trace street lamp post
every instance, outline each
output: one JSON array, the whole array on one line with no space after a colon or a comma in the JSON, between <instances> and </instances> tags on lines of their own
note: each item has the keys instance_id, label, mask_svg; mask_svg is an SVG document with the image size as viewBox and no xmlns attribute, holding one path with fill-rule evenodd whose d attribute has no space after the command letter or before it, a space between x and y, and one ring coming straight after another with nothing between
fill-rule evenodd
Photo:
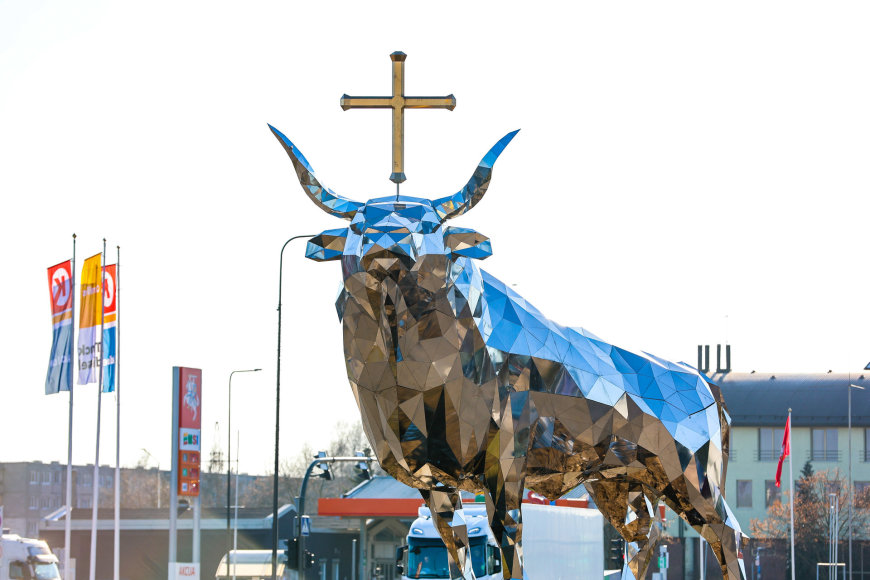
<instances>
[{"instance_id":1,"label":"street lamp post","mask_svg":"<svg viewBox=\"0 0 870 580\"><path fill-rule=\"evenodd\" d=\"M852 454L852 428L851 424L852 414L851 408L852 390L854 388L865 391L864 387L850 383L848 390L848 452L849 456L848 467L848 500L849 504L848 543L848 577L851 580L853 571L852 564L852 533L853 507Z\"/></svg>"},{"instance_id":2,"label":"street lamp post","mask_svg":"<svg viewBox=\"0 0 870 580\"><path fill-rule=\"evenodd\" d=\"M226 524L227 546L227 554L229 558L230 548L230 523L231 499L231 407L231 388L233 375L237 373L252 372L257 372L263 370L259 368L254 369L238 370L232 371L229 376L228 395L228 420L227 431L228 435L227 460L227 492ZM229 559L226 561L229 563Z\"/></svg>"},{"instance_id":3,"label":"street lamp post","mask_svg":"<svg viewBox=\"0 0 870 580\"><path fill-rule=\"evenodd\" d=\"M157 464L157 508L159 509L161 506L161 492L160 487L161 489L160 480L160 464L158 459ZM151 458L157 460L146 448L141 448L143 452L144 452Z\"/></svg>"},{"instance_id":4,"label":"street lamp post","mask_svg":"<svg viewBox=\"0 0 870 580\"><path fill-rule=\"evenodd\" d=\"M271 576L272 580L277 580L278 517L279 457L279 434L280 412L281 346L282 291L283 269L283 252L290 242L297 239L315 237L312 235L299 235L289 238L283 245L280 253L279 268L279 280L278 319L277 354L276 404L274 464L273 485L273 509L272 513L273 519L272 542L272 571Z\"/></svg>"},{"instance_id":5,"label":"street lamp post","mask_svg":"<svg viewBox=\"0 0 870 580\"><path fill-rule=\"evenodd\" d=\"M333 478L329 467L335 462L357 462L357 468L362 471L366 479L371 479L371 463L376 460L363 452L356 452L355 456L340 457L328 456L321 450L308 467L303 478L298 499L298 511L299 527L305 512L305 501L308 482L314 468L319 467L322 471L321 476L326 476L328 480ZM299 579L303 578L306 563L304 537L299 533L297 546L298 554L297 562Z\"/></svg>"},{"instance_id":6,"label":"street lamp post","mask_svg":"<svg viewBox=\"0 0 870 580\"><path fill-rule=\"evenodd\" d=\"M838 551L840 539L840 496L835 493L828 493L831 503L831 514L829 524L831 530L830 537L830 546L828 549L828 561L832 564L828 569L828 575L832 580L836 580L837 576L837 565L840 561L840 555Z\"/></svg>"}]
</instances>

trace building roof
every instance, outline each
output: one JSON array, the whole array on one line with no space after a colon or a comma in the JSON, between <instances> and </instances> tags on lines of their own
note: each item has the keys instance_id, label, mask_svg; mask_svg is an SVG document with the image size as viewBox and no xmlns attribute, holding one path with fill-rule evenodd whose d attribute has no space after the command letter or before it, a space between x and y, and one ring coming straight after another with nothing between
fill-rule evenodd
<instances>
[{"instance_id":1,"label":"building roof","mask_svg":"<svg viewBox=\"0 0 870 580\"><path fill-rule=\"evenodd\" d=\"M154 519L169 519L169 507L162 508L121 508L120 517L127 520ZM245 508L239 507L238 512L239 519L262 519L271 518L272 508ZM216 519L221 520L226 519L226 508L202 508L200 519ZM72 520L92 520L92 508L72 508ZM99 508L97 512L99 520L112 520L114 516L114 508ZM193 508L181 507L178 510L178 519L193 519ZM65 506L55 512L46 516L46 519L55 519L60 520L64 519ZM279 513L283 517L288 510L296 510L289 504L279 508Z\"/></svg>"},{"instance_id":2,"label":"building roof","mask_svg":"<svg viewBox=\"0 0 870 580\"><path fill-rule=\"evenodd\" d=\"M128 530L145 530L168 529L170 517L169 507L160 509L156 508L121 508L119 515L121 528ZM238 528L247 530L272 529L272 510L268 508L238 508ZM225 527L226 517L226 509L206 508L201 512L201 529L218 529ZM72 511L71 526L73 530L90 529L92 524L92 510L88 508L74 508ZM46 530L64 529L66 508L63 507L42 518L41 529ZM110 529L114 527L114 508L99 508L97 512L98 526L100 530ZM193 524L193 510L181 506L178 510L178 529L190 529ZM289 517L295 517L296 507L290 503L279 507L279 521L284 521Z\"/></svg>"},{"instance_id":3,"label":"building roof","mask_svg":"<svg viewBox=\"0 0 870 580\"><path fill-rule=\"evenodd\" d=\"M781 426L785 424L789 408L792 408L792 425L796 427L845 427L848 423L848 391L851 390L852 427L870 427L870 371L866 374L829 373L821 374L771 373L740 373L728 372L711 375L712 381L720 386L733 426ZM849 388L850 384L861 386L865 389Z\"/></svg>"},{"instance_id":4,"label":"building roof","mask_svg":"<svg viewBox=\"0 0 870 580\"><path fill-rule=\"evenodd\" d=\"M397 499L414 499L422 501L419 491L411 487L401 483L391 476L376 476L370 480L362 482L354 488L344 494L344 497L353 498L371 498L382 499L386 498Z\"/></svg>"}]
</instances>

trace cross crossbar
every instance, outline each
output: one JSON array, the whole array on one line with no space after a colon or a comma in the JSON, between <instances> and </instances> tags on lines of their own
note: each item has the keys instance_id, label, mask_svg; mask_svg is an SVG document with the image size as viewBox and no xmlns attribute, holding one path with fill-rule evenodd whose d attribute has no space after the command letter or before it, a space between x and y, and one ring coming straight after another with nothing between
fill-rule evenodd
<instances>
[{"instance_id":1,"label":"cross crossbar","mask_svg":"<svg viewBox=\"0 0 870 580\"><path fill-rule=\"evenodd\" d=\"M452 110L456 107L456 98L451 94L446 96L432 97L408 97L404 95L404 63L407 56L402 52L395 52L390 55L392 62L392 95L381 97L355 97L344 94L341 98L340 105L343 110L355 108L365 108L392 109L392 172L389 179L398 185L407 179L404 170L404 109L415 109L432 108Z\"/></svg>"}]
</instances>

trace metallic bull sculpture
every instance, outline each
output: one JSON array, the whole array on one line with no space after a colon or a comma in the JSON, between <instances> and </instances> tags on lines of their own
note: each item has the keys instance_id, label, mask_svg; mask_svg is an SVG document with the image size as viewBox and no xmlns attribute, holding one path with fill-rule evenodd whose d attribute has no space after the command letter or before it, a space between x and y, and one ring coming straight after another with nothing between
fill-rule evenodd
<instances>
[{"instance_id":1,"label":"metallic bull sculpture","mask_svg":"<svg viewBox=\"0 0 870 580\"><path fill-rule=\"evenodd\" d=\"M364 429L382 467L396 479L419 490L448 549L451 578L474 579L459 491L484 494L491 527L501 547L504 578L522 578L522 500L524 487L553 500L583 483L599 509L630 546L623 579L644 579L659 537L653 514L661 500L703 536L715 552L726 580L745 579L741 550L747 540L723 496L728 455L730 421L719 389L690 367L617 348L582 329L564 327L544 317L535 307L476 264L491 254L490 239L472 230L448 225L450 219L467 212L479 202L489 186L493 164L517 132L508 133L483 158L468 183L456 194L435 200L394 196L361 203L342 197L322 185L299 150L281 132L270 126L290 158L306 195L323 211L351 222L345 227L326 231L310 241L305 255L316 261L341 261L344 283L336 305L343 327L346 371L362 417Z\"/></svg>"}]
</instances>

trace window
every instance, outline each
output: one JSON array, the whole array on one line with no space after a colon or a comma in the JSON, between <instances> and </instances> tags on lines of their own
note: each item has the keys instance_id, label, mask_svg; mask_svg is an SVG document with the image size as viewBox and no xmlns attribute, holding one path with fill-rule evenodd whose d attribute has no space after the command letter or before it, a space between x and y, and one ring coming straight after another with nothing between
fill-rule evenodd
<instances>
[{"instance_id":1,"label":"window","mask_svg":"<svg viewBox=\"0 0 870 580\"><path fill-rule=\"evenodd\" d=\"M760 428L759 432L758 461L773 461L778 460L782 450L782 444L784 436L784 428Z\"/></svg>"},{"instance_id":2,"label":"window","mask_svg":"<svg viewBox=\"0 0 870 580\"><path fill-rule=\"evenodd\" d=\"M92 482L92 473L87 470L83 470L79 472L78 481L79 485L90 485Z\"/></svg>"},{"instance_id":3,"label":"window","mask_svg":"<svg viewBox=\"0 0 870 580\"><path fill-rule=\"evenodd\" d=\"M41 507L42 509L46 509L50 508L50 497L46 496L41 497Z\"/></svg>"},{"instance_id":4,"label":"window","mask_svg":"<svg viewBox=\"0 0 870 580\"><path fill-rule=\"evenodd\" d=\"M833 428L825 429L812 429L812 442L811 459L814 461L839 461L838 442L838 430Z\"/></svg>"},{"instance_id":5,"label":"window","mask_svg":"<svg viewBox=\"0 0 870 580\"><path fill-rule=\"evenodd\" d=\"M771 480L765 480L765 506L769 507L776 502L781 500L781 488L776 487L775 481Z\"/></svg>"},{"instance_id":6,"label":"window","mask_svg":"<svg viewBox=\"0 0 870 580\"><path fill-rule=\"evenodd\" d=\"M752 480L737 480L737 508L752 508Z\"/></svg>"},{"instance_id":7,"label":"window","mask_svg":"<svg viewBox=\"0 0 870 580\"><path fill-rule=\"evenodd\" d=\"M30 473L30 483L33 484L39 483L39 472L35 471L36 470L31 470Z\"/></svg>"},{"instance_id":8,"label":"window","mask_svg":"<svg viewBox=\"0 0 870 580\"><path fill-rule=\"evenodd\" d=\"M91 508L92 506L92 498L90 497L79 497L78 500L78 507L81 508Z\"/></svg>"},{"instance_id":9,"label":"window","mask_svg":"<svg viewBox=\"0 0 870 580\"><path fill-rule=\"evenodd\" d=\"M854 485L855 503L863 502L870 504L870 481L855 481Z\"/></svg>"},{"instance_id":10,"label":"window","mask_svg":"<svg viewBox=\"0 0 870 580\"><path fill-rule=\"evenodd\" d=\"M29 509L34 510L34 509L38 509L39 505L39 498L36 496L30 496L29 501Z\"/></svg>"},{"instance_id":11,"label":"window","mask_svg":"<svg viewBox=\"0 0 870 580\"><path fill-rule=\"evenodd\" d=\"M25 564L18 562L12 562L9 566L9 578L12 580L24 579L25 577L29 577L29 571L27 572L27 576L25 576Z\"/></svg>"}]
</instances>

